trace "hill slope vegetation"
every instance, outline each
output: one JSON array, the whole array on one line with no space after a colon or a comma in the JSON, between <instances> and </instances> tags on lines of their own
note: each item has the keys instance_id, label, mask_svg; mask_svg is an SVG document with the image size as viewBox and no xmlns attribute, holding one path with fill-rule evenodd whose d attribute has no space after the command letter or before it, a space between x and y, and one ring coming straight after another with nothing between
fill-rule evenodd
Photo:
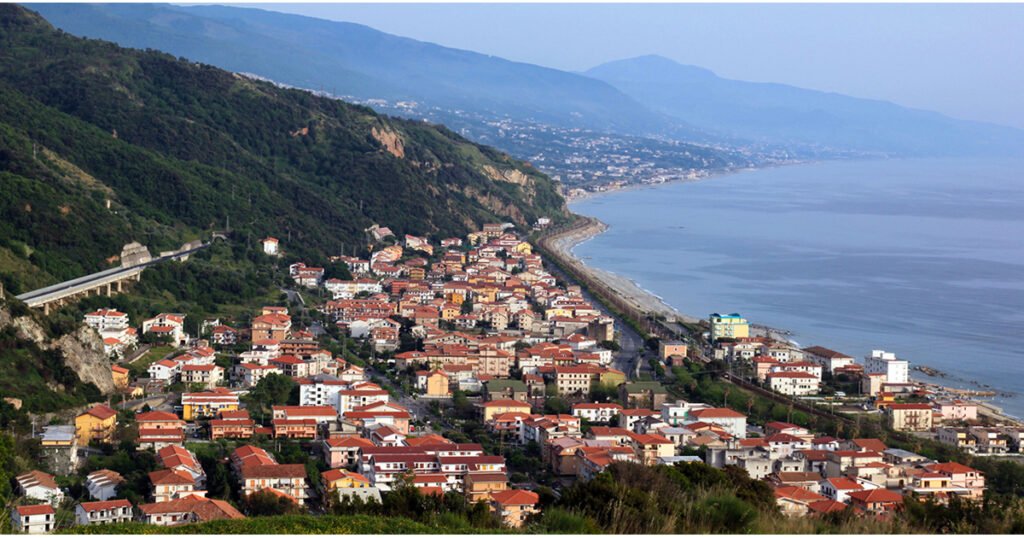
<instances>
[{"instance_id":1,"label":"hill slope vegetation","mask_svg":"<svg viewBox=\"0 0 1024 538\"><path fill-rule=\"evenodd\" d=\"M267 233L287 240L285 247L295 254L337 253L343 245L364 245L364 229L376 222L397 232L441 236L463 233L487 221L505 220L524 226L540 216L565 216L564 202L553 183L529 165L490 148L473 144L443 127L380 116L369 109L276 86L158 52L125 49L108 42L76 38L55 29L35 13L15 5L1 5L0 10L0 184L0 271L8 292L18 292L107 267L124 243L135 239L155 249L176 248L180 243L230 226L236 238L252 243Z\"/></svg>"}]
</instances>

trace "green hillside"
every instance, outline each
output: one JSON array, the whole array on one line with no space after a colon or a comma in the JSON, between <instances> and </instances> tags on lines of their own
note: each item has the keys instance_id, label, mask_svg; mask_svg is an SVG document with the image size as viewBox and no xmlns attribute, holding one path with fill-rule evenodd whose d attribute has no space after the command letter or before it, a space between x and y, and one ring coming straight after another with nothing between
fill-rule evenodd
<instances>
[{"instance_id":1,"label":"green hillside","mask_svg":"<svg viewBox=\"0 0 1024 538\"><path fill-rule=\"evenodd\" d=\"M76 38L57 30L32 11L10 4L0 6L0 187L0 273L8 291L16 293L107 267L124 243L137 239L155 252L230 226L236 241L252 243L267 233L287 240L284 247L294 254L322 255L364 243L363 229L376 222L397 232L441 236L460 234L487 221L506 220L525 226L540 216L565 216L564 203L553 183L528 165L495 150L476 145L442 127L381 116L367 108L275 86L157 52L125 49L107 42Z\"/></svg>"}]
</instances>

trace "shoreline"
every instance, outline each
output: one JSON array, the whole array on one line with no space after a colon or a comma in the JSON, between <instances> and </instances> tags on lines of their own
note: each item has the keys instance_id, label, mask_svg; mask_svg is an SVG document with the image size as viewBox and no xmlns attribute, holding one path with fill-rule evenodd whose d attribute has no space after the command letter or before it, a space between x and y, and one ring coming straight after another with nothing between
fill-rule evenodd
<instances>
[{"instance_id":1,"label":"shoreline","mask_svg":"<svg viewBox=\"0 0 1024 538\"><path fill-rule=\"evenodd\" d=\"M603 283L624 301L633 305L639 310L661 315L688 323L696 323L703 319L678 311L653 292L644 288L632 279L588 264L573 252L576 247L596 237L610 228L607 224L593 217L572 213L584 223L546 238L550 248L580 272ZM738 169L704 176L700 178L675 180L656 184L631 185L621 188L592 193L567 200L568 203L581 201L603 195L647 188L654 188L679 183L689 183L766 168L767 167ZM1006 412L992 401L973 399L979 408L979 415L988 416L998 421L1024 427L1024 420ZM791 331L759 324L751 323L752 333L756 332L783 342L790 342ZM915 380L922 386L947 394L956 394L964 389L949 387L933 382ZM978 384L975 380L968 383Z\"/></svg>"}]
</instances>

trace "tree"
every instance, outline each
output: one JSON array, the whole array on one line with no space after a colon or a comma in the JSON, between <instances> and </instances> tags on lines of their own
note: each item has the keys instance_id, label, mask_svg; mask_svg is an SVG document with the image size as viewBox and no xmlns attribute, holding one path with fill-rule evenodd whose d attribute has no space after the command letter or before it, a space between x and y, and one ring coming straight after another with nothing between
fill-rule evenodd
<instances>
[{"instance_id":1,"label":"tree","mask_svg":"<svg viewBox=\"0 0 1024 538\"><path fill-rule=\"evenodd\" d=\"M243 399L247 407L254 417L264 417L268 415L272 406L289 404L293 390L297 390L297 386L292 378L279 374L271 373L262 379Z\"/></svg>"},{"instance_id":2,"label":"tree","mask_svg":"<svg viewBox=\"0 0 1024 538\"><path fill-rule=\"evenodd\" d=\"M304 512L303 508L295 502L286 496L280 494L268 489L265 489L243 497L242 503L243 511L250 516L276 516L292 514L298 514Z\"/></svg>"}]
</instances>

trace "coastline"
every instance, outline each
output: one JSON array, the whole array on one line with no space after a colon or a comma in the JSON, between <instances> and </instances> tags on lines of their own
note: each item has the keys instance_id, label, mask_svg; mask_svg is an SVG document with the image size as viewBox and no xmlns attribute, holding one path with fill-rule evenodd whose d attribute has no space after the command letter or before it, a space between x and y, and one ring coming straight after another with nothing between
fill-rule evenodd
<instances>
[{"instance_id":1,"label":"coastline","mask_svg":"<svg viewBox=\"0 0 1024 538\"><path fill-rule=\"evenodd\" d=\"M651 291L644 288L632 279L588 264L574 253L575 247L592 239L609 229L609 225L593 217L574 213L580 223L567 230L559 232L545 239L550 249L558 253L564 262L571 264L577 271L603 283L621 299L641 311L662 315L687 323L698 323L702 318L680 312ZM755 171L760 168L742 168L693 178L668 181L662 183L633 185L592 193L570 199L566 202L575 202L603 195L647 188L654 188L679 183L689 183L749 171ZM993 402L980 399L973 399L978 405L979 415L987 416L999 422L1024 426L1024 420L1007 413ZM946 386L932 381L914 380L925 389L948 398L968 397L969 390ZM758 324L751 324L752 334L760 334L781 341L789 341L792 331Z\"/></svg>"}]
</instances>

